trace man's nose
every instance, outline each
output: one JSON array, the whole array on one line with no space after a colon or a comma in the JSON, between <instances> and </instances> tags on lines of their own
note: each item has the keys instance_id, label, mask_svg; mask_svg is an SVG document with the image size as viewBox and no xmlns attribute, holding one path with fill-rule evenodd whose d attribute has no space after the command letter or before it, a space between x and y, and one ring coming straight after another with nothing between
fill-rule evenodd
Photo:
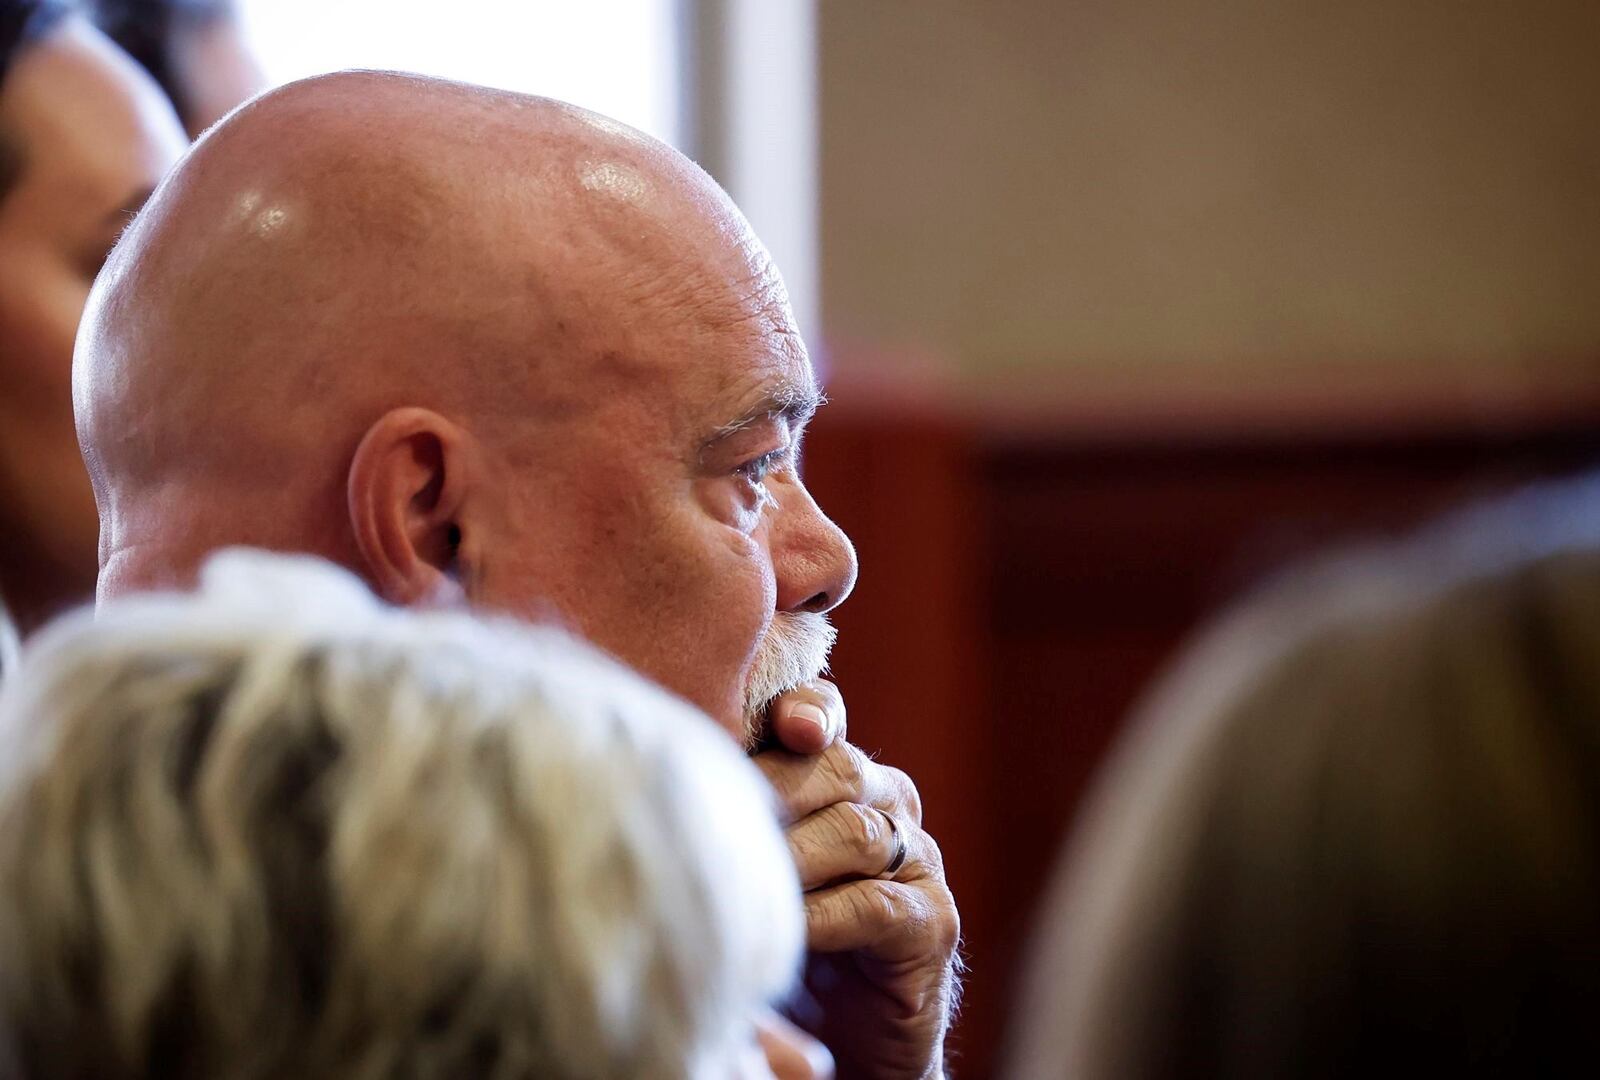
<instances>
[{"instance_id":1,"label":"man's nose","mask_svg":"<svg viewBox=\"0 0 1600 1080\"><path fill-rule=\"evenodd\" d=\"M772 523L772 553L777 586L777 607L779 611L823 613L842 603L854 587L858 569L855 550L845 533L823 513L805 488L797 483L778 494L779 506Z\"/></svg>"}]
</instances>

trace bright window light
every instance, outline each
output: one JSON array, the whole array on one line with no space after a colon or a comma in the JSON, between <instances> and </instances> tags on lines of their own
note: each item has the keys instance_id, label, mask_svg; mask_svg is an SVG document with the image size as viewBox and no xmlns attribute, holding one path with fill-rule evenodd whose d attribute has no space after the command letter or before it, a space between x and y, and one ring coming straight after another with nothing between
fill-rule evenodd
<instances>
[{"instance_id":1,"label":"bright window light","mask_svg":"<svg viewBox=\"0 0 1600 1080\"><path fill-rule=\"evenodd\" d=\"M240 0L245 25L267 75L274 84L349 67L404 70L563 99L620 120L676 145L679 137L681 81L677 23L679 0L450 0Z\"/></svg>"}]
</instances>

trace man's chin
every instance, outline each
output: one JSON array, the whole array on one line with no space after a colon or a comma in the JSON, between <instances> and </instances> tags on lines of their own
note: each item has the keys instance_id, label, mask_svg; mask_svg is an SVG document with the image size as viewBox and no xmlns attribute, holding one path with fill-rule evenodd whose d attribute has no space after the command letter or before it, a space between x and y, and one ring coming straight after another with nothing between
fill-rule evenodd
<instances>
[{"instance_id":1,"label":"man's chin","mask_svg":"<svg viewBox=\"0 0 1600 1080\"><path fill-rule=\"evenodd\" d=\"M754 755L778 745L770 719L771 702L757 713L748 713L742 718L739 736L743 747L747 755Z\"/></svg>"},{"instance_id":2,"label":"man's chin","mask_svg":"<svg viewBox=\"0 0 1600 1080\"><path fill-rule=\"evenodd\" d=\"M747 754L754 754L765 748L773 738L769 705L752 714L744 704L725 711L713 712L711 716L717 726L734 739Z\"/></svg>"}]
</instances>

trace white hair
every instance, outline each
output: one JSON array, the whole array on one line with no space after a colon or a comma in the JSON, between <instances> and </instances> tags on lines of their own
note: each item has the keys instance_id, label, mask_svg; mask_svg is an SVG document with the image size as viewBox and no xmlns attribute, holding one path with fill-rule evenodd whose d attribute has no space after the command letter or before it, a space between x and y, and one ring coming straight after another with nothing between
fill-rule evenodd
<instances>
[{"instance_id":1,"label":"white hair","mask_svg":"<svg viewBox=\"0 0 1600 1080\"><path fill-rule=\"evenodd\" d=\"M777 612L767 632L758 645L754 661L746 682L744 708L746 750L754 750L764 734L766 712L776 698L808 681L816 679L827 671L828 657L838 633L825 614L806 612Z\"/></svg>"},{"instance_id":2,"label":"white hair","mask_svg":"<svg viewBox=\"0 0 1600 1080\"><path fill-rule=\"evenodd\" d=\"M772 813L772 795L731 739L689 706L561 632L454 614L383 607L352 577L314 560L232 550L210 560L197 595L138 597L57 623L32 642L0 701L0 734L10 751L0 770L0 1026L11 1067L31 1076L674 1077L724 1076L749 1041L751 1013L789 988L798 967L803 931L797 877Z\"/></svg>"}]
</instances>

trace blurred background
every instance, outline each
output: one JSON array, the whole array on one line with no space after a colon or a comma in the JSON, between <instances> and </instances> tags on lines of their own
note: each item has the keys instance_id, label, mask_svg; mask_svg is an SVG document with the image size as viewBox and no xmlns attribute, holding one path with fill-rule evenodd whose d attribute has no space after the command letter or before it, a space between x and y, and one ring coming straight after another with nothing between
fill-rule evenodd
<instances>
[{"instance_id":1,"label":"blurred background","mask_svg":"<svg viewBox=\"0 0 1600 1080\"><path fill-rule=\"evenodd\" d=\"M840 613L835 672L850 705L852 738L917 778L963 914L971 976L955 1043L958 1075L991 1075L1031 914L1091 772L1132 701L1187 634L1239 590L1288 561L1330 544L1398 531L1457 503L1600 459L1600 5L1585 0L821 0L454 0L238 0L243 23L270 82L348 66L404 68L561 97L619 117L685 149L730 189L776 257L833 398L807 443L812 490L860 546L861 585Z\"/></svg>"}]
</instances>

